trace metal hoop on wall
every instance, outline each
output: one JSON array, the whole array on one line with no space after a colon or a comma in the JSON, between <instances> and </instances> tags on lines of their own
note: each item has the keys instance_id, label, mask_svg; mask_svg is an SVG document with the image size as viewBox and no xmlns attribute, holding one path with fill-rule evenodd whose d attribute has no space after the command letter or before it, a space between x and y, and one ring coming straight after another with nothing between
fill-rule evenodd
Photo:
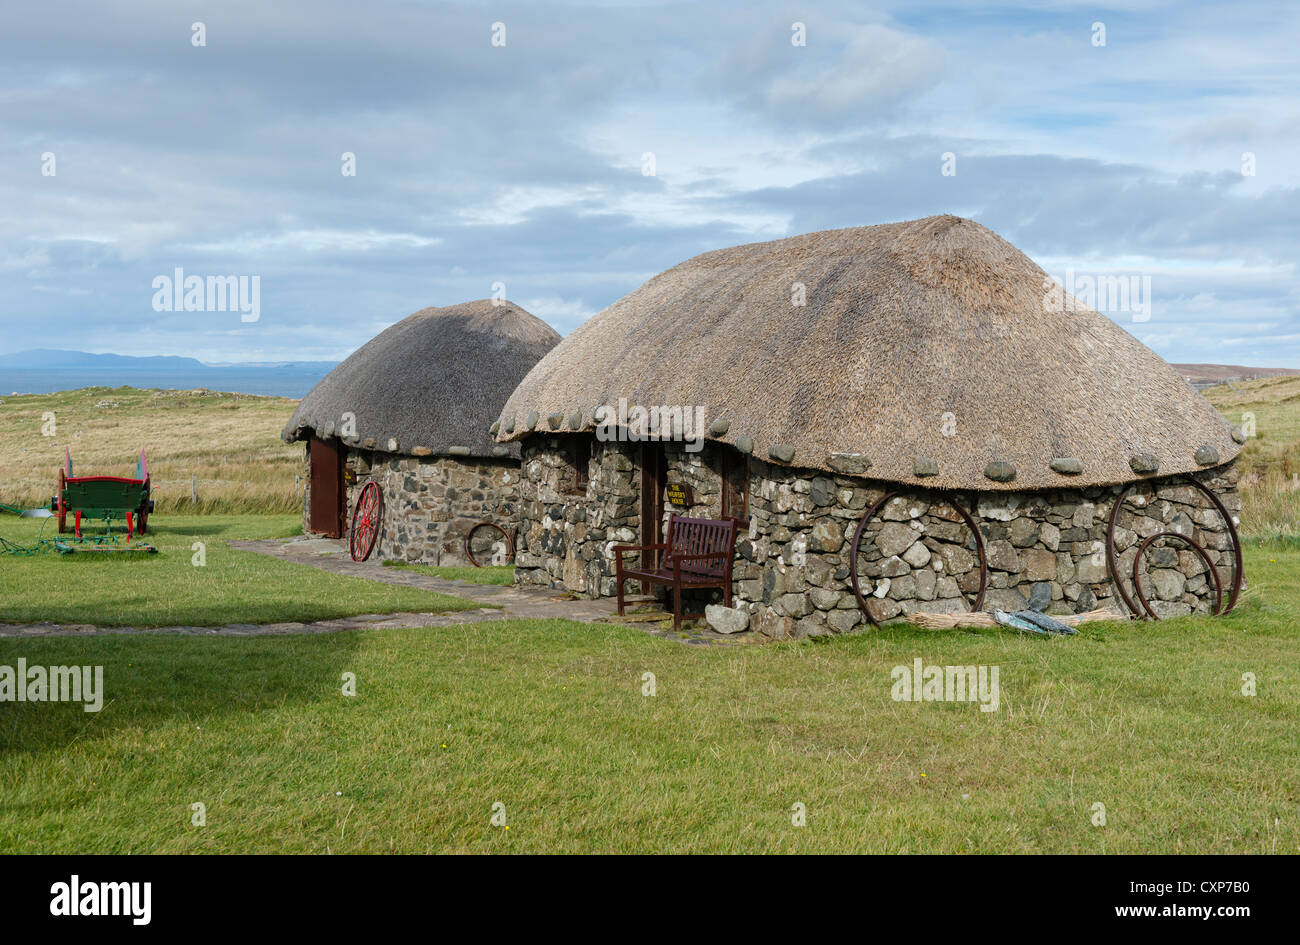
<instances>
[{"instance_id":1,"label":"metal hoop on wall","mask_svg":"<svg viewBox=\"0 0 1300 945\"><path fill-rule=\"evenodd\" d=\"M1197 479L1184 475L1177 478L1189 483L1209 499L1225 523L1231 540L1234 560L1234 576L1227 606L1222 606L1222 580L1217 567L1210 559L1207 550L1193 539L1178 532L1162 531L1148 537L1140 543L1134 559L1133 576L1134 587L1141 604L1141 610L1129 594L1119 573L1118 560L1114 543L1114 533L1120 509L1138 482L1128 484L1117 497L1109 517L1106 538L1107 569L1113 586L1131 613L1142 619L1161 619L1150 606L1138 582L1138 566L1147 547L1156 539L1162 537L1173 537L1184 542L1208 567L1216 588L1216 603L1212 616L1225 615L1233 610L1237 602L1244 579L1243 560L1241 542L1231 515L1215 493Z\"/></svg>"},{"instance_id":2,"label":"metal hoop on wall","mask_svg":"<svg viewBox=\"0 0 1300 945\"><path fill-rule=\"evenodd\" d=\"M473 567L479 568L483 566L474 556L472 548L472 538L478 530L484 528L498 530L505 539L507 554L507 564L513 563L516 553L516 549L513 536L500 525L494 522L485 520L473 525L465 535L463 546L465 555Z\"/></svg>"},{"instance_id":3,"label":"metal hoop on wall","mask_svg":"<svg viewBox=\"0 0 1300 945\"><path fill-rule=\"evenodd\" d=\"M1144 554L1152 542L1160 538L1173 538L1183 541L1197 555L1207 567L1214 581L1215 593L1215 603L1212 615L1216 616L1220 614L1223 598L1223 588L1221 579L1217 569L1209 558L1205 550L1185 535L1172 531L1161 531L1147 537L1139 544L1134 559L1132 573L1134 589L1143 608L1151 619L1160 620L1159 616L1152 608L1142 589L1140 581L1140 565Z\"/></svg>"},{"instance_id":4,"label":"metal hoop on wall","mask_svg":"<svg viewBox=\"0 0 1300 945\"><path fill-rule=\"evenodd\" d=\"M855 528L850 556L850 578L854 594L860 608L869 623L877 628L879 624L871 613L861 589L857 564L860 542L866 526L881 507L893 498L902 494L904 490L895 490L884 495L866 511ZM988 580L988 568L982 535L970 513L953 497L940 493L934 493L953 506L974 536L980 568L980 584L976 599L971 608L972 613L982 608Z\"/></svg>"}]
</instances>

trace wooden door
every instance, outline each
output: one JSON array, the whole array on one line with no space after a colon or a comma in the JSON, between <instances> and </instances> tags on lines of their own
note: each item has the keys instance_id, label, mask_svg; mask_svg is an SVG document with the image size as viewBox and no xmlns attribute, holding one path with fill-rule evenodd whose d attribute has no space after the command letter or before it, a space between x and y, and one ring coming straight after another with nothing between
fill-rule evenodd
<instances>
[{"instance_id":1,"label":"wooden door","mask_svg":"<svg viewBox=\"0 0 1300 945\"><path fill-rule=\"evenodd\" d=\"M666 457L662 444L648 442L641 445L641 544L657 544L663 542L663 522L664 492L666 476ZM646 568L656 567L660 561L656 551L648 550L641 553L641 567Z\"/></svg>"},{"instance_id":2,"label":"wooden door","mask_svg":"<svg viewBox=\"0 0 1300 945\"><path fill-rule=\"evenodd\" d=\"M344 457L338 439L324 440L312 437L309 442L310 478L310 531L332 538L340 538L343 532L345 490L343 473Z\"/></svg>"}]
</instances>

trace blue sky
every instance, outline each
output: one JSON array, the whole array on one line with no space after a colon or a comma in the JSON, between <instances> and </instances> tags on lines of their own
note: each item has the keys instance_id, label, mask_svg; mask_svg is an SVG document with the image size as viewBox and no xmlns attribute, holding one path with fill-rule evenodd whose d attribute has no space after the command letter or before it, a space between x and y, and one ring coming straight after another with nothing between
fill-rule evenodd
<instances>
[{"instance_id":1,"label":"blue sky","mask_svg":"<svg viewBox=\"0 0 1300 945\"><path fill-rule=\"evenodd\" d=\"M1300 31L1294 9L1278 3L1001 4L954 3L474 3L223 0L219 2L53 2L6 5L0 16L0 352L41 346L228 360L339 359L390 323L422 307L486 297L502 282L509 297L565 333L657 272L707 249L823 229L955 213L989 225L1051 272L1150 277L1150 320L1107 312L1168 360L1300 367L1300 226ZM155 312L153 280L180 267L188 274L260 276L261 317L247 324L232 312ZM341 174L343 153L356 155L356 176ZM806 46L792 45L792 24L805 24ZM505 23L505 46L493 45L493 23ZM941 174L944 153L955 155L956 175ZM203 23L206 46L193 45L193 23Z\"/></svg>"}]
</instances>

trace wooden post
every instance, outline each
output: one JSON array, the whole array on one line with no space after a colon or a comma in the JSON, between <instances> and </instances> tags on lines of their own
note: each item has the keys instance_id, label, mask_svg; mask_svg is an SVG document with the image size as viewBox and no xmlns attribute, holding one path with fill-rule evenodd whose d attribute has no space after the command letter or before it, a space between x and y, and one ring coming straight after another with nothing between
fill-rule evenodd
<instances>
[{"instance_id":1,"label":"wooden post","mask_svg":"<svg viewBox=\"0 0 1300 945\"><path fill-rule=\"evenodd\" d=\"M192 474L192 503L197 503L198 498L197 491L197 473Z\"/></svg>"}]
</instances>

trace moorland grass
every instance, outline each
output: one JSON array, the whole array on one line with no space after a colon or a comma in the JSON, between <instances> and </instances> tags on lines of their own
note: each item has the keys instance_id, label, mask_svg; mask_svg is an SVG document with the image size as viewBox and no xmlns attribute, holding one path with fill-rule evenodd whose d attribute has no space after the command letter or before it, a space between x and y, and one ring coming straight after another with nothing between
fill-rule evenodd
<instances>
[{"instance_id":1,"label":"moorland grass","mask_svg":"<svg viewBox=\"0 0 1300 945\"><path fill-rule=\"evenodd\" d=\"M65 447L71 454L76 475L133 475L141 448L146 450L155 509L160 513L288 512L301 508L301 485L295 478L303 473L303 445L287 446L278 435L298 402L290 399L196 389L189 391L96 387L54 393L0 397L0 503L26 507L46 507L57 488L58 470L64 465Z\"/></svg>"},{"instance_id":2,"label":"moorland grass","mask_svg":"<svg viewBox=\"0 0 1300 945\"><path fill-rule=\"evenodd\" d=\"M1244 535L1256 537L1300 537L1300 376L1280 376L1212 388L1206 391L1207 398L1232 423L1242 425L1250 435L1239 457L1242 531Z\"/></svg>"}]
</instances>

